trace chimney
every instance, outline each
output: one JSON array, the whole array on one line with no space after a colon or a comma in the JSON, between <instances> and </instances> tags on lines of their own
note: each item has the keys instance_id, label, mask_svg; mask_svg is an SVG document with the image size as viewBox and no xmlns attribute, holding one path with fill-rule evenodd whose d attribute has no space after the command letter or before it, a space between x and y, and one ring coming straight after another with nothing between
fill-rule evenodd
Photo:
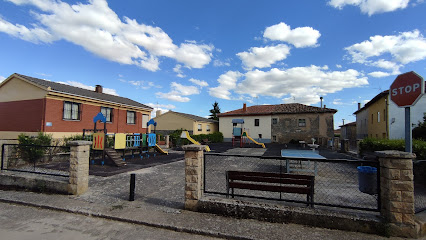
<instances>
[{"instance_id":1,"label":"chimney","mask_svg":"<svg viewBox=\"0 0 426 240\"><path fill-rule=\"evenodd\" d=\"M326 108L326 105L324 105L324 108Z\"/></svg>"},{"instance_id":2,"label":"chimney","mask_svg":"<svg viewBox=\"0 0 426 240\"><path fill-rule=\"evenodd\" d=\"M160 116L162 114L161 110L157 110L156 113L156 117Z\"/></svg>"},{"instance_id":3,"label":"chimney","mask_svg":"<svg viewBox=\"0 0 426 240\"><path fill-rule=\"evenodd\" d=\"M320 99L321 103L321 109L323 106L323 97L321 95ZM325 106L324 107L325 109Z\"/></svg>"},{"instance_id":4,"label":"chimney","mask_svg":"<svg viewBox=\"0 0 426 240\"><path fill-rule=\"evenodd\" d=\"M361 107L361 103L358 103L358 111Z\"/></svg>"},{"instance_id":5,"label":"chimney","mask_svg":"<svg viewBox=\"0 0 426 240\"><path fill-rule=\"evenodd\" d=\"M99 93L103 93L103 87L100 85L96 85L95 90L95 92Z\"/></svg>"},{"instance_id":6,"label":"chimney","mask_svg":"<svg viewBox=\"0 0 426 240\"><path fill-rule=\"evenodd\" d=\"M246 112L247 111L247 107L245 102L243 105L243 112Z\"/></svg>"}]
</instances>

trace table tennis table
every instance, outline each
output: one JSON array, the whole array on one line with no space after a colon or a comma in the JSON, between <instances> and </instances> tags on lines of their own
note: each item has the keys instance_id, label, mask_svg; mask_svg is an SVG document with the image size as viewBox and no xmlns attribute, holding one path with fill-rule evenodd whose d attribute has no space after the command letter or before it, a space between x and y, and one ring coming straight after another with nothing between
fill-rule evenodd
<instances>
[{"instance_id":1,"label":"table tennis table","mask_svg":"<svg viewBox=\"0 0 426 240\"><path fill-rule=\"evenodd\" d=\"M287 149L282 149L281 151L281 155L286 161L286 167L287 173L289 173L293 170L299 172L313 172L316 176L317 174L317 161L314 161L314 170L310 169L311 161L309 160L325 160L326 158L320 155L318 151L312 150L307 150ZM302 168L291 168L290 164L292 160L294 160L298 161L301 167ZM303 162L307 162L308 163L304 165L308 167L307 168L303 168ZM300 161L302 160L307 160L305 161Z\"/></svg>"}]
</instances>

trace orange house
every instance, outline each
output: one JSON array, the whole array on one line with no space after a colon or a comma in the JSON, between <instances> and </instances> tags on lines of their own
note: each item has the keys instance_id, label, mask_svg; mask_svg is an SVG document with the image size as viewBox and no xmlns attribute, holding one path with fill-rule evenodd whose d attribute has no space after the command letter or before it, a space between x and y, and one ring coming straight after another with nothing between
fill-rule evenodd
<instances>
[{"instance_id":1,"label":"orange house","mask_svg":"<svg viewBox=\"0 0 426 240\"><path fill-rule=\"evenodd\" d=\"M29 135L34 135L41 131L47 133L52 134L54 138L61 138L82 133L83 129L94 129L93 117L101 111L105 116L107 121L106 125L108 133L144 133L148 132L146 124L150 119L152 108L148 106L127 98L104 93L102 86L98 85L94 91L71 86L55 82L39 79L15 73L10 76L0 84L0 139L16 139L20 133L25 133ZM103 124L98 124L96 128L103 128Z\"/></svg>"}]
</instances>

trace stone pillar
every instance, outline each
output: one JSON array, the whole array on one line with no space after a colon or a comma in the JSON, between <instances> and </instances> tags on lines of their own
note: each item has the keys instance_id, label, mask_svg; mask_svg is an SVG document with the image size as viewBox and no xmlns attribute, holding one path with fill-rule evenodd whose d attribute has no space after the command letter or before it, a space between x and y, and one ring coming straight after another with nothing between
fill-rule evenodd
<instances>
[{"instance_id":1,"label":"stone pillar","mask_svg":"<svg viewBox=\"0 0 426 240\"><path fill-rule=\"evenodd\" d=\"M89 174L89 162L90 146L93 143L89 141L69 141L70 149L70 162L69 175L68 194L79 195L84 193L88 190Z\"/></svg>"},{"instance_id":2,"label":"stone pillar","mask_svg":"<svg viewBox=\"0 0 426 240\"><path fill-rule=\"evenodd\" d=\"M379 157L380 165L380 182L381 204L381 208L380 212L385 221L388 225L389 236L396 236L414 238L419 235L420 227L415 220L414 199L413 164L412 160L416 154L392 150L386 151L376 151L375 155Z\"/></svg>"},{"instance_id":3,"label":"stone pillar","mask_svg":"<svg viewBox=\"0 0 426 240\"><path fill-rule=\"evenodd\" d=\"M206 147L203 145L186 145L182 147L185 152L185 209L195 211L197 208L198 200L201 199L204 188L203 183L203 178L204 174L203 172L204 156L203 151Z\"/></svg>"}]
</instances>

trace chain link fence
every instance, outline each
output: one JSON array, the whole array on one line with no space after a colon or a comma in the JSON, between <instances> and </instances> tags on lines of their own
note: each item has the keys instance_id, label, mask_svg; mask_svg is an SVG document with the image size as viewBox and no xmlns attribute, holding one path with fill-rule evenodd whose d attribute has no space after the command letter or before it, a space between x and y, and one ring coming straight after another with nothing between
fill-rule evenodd
<instances>
[{"instance_id":1,"label":"chain link fence","mask_svg":"<svg viewBox=\"0 0 426 240\"><path fill-rule=\"evenodd\" d=\"M2 153L1 162L1 169L11 171L27 172L48 175L69 177L70 148L61 146L46 146L30 145L8 144L3 144L1 148Z\"/></svg>"},{"instance_id":2,"label":"chain link fence","mask_svg":"<svg viewBox=\"0 0 426 240\"><path fill-rule=\"evenodd\" d=\"M415 206L415 212L417 213L422 212L426 210L426 160L421 160L419 161L414 161L413 165L414 175L414 186Z\"/></svg>"},{"instance_id":3,"label":"chain link fence","mask_svg":"<svg viewBox=\"0 0 426 240\"><path fill-rule=\"evenodd\" d=\"M280 173L291 173L315 176L314 191L314 205L330 206L337 207L373 211L380 211L379 195L377 192L379 181L377 181L379 172L374 173L374 179L370 179L369 183L364 180L361 184L369 184L373 186L376 191L367 193L361 191L366 186L360 186L358 166L371 166L379 169L377 161L343 160L287 160L277 157L229 155L213 153L205 153L204 158L204 190L205 194L221 195L225 197L227 193L226 171L233 171L263 172ZM258 191L242 189L234 189L234 195L238 198L254 198L275 201L283 201L309 204L308 203L305 195L301 194Z\"/></svg>"}]
</instances>

